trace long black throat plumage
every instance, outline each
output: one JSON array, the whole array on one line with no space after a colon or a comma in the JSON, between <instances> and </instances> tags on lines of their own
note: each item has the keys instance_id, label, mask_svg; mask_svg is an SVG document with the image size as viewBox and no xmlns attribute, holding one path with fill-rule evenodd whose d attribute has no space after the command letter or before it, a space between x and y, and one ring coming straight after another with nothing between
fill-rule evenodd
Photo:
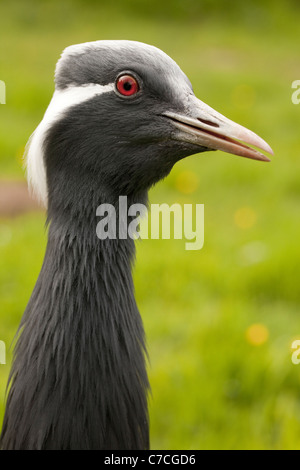
<instances>
[{"instance_id":1,"label":"long black throat plumage","mask_svg":"<svg viewBox=\"0 0 300 470\"><path fill-rule=\"evenodd\" d=\"M96 207L91 203L92 208L83 220L72 217L69 225L59 220L50 220L47 249L40 274L21 323L10 380L10 385L1 439L1 449L145 449L149 447L147 397L149 386L146 370L144 332L141 318L135 301L131 269L134 256L134 240L99 240L96 236Z\"/></svg>"}]
</instances>

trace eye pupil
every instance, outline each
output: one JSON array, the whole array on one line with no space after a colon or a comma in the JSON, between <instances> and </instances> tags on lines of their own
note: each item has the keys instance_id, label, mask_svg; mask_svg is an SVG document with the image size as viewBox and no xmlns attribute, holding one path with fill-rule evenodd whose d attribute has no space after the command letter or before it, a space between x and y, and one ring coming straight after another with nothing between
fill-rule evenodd
<instances>
[{"instance_id":1,"label":"eye pupil","mask_svg":"<svg viewBox=\"0 0 300 470\"><path fill-rule=\"evenodd\" d=\"M125 82L123 86L126 91L130 91L132 87L132 84L129 82Z\"/></svg>"},{"instance_id":2,"label":"eye pupil","mask_svg":"<svg viewBox=\"0 0 300 470\"><path fill-rule=\"evenodd\" d=\"M119 93L124 96L131 96L135 94L139 91L139 85L137 80L135 77L125 74L127 75L123 75L118 78L116 83L116 87Z\"/></svg>"}]
</instances>

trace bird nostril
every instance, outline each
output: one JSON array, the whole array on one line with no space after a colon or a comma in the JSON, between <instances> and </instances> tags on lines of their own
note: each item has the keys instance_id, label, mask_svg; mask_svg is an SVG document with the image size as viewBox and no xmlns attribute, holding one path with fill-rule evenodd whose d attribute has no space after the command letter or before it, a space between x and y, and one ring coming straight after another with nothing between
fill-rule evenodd
<instances>
[{"instance_id":1,"label":"bird nostril","mask_svg":"<svg viewBox=\"0 0 300 470\"><path fill-rule=\"evenodd\" d=\"M218 127L216 128L220 127L219 124L212 122L211 121L199 118L196 119L203 123L209 125L213 127Z\"/></svg>"}]
</instances>

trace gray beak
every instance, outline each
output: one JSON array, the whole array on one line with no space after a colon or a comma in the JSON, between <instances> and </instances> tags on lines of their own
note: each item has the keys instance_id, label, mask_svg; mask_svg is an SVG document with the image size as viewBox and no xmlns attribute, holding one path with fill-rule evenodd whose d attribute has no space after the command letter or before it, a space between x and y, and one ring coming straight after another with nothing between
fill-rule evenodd
<instances>
[{"instance_id":1,"label":"gray beak","mask_svg":"<svg viewBox=\"0 0 300 470\"><path fill-rule=\"evenodd\" d=\"M265 161L270 161L270 159L259 151L248 146L253 146L269 154L273 155L273 151L269 145L261 138L251 131L240 125L228 119L192 95L189 99L188 111L184 113L165 112L163 115L172 120L174 125L178 130L173 136L178 140L190 143L213 150L221 150L225 152L256 160Z\"/></svg>"}]
</instances>

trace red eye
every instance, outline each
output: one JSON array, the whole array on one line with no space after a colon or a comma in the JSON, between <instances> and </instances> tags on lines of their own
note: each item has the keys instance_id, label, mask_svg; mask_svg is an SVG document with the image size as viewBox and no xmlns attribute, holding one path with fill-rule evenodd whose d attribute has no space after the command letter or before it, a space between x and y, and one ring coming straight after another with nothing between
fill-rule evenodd
<instances>
[{"instance_id":1,"label":"red eye","mask_svg":"<svg viewBox=\"0 0 300 470\"><path fill-rule=\"evenodd\" d=\"M139 91L139 86L137 81L133 76L129 75L123 75L117 79L116 87L120 94L124 96L131 96L135 94Z\"/></svg>"}]
</instances>

